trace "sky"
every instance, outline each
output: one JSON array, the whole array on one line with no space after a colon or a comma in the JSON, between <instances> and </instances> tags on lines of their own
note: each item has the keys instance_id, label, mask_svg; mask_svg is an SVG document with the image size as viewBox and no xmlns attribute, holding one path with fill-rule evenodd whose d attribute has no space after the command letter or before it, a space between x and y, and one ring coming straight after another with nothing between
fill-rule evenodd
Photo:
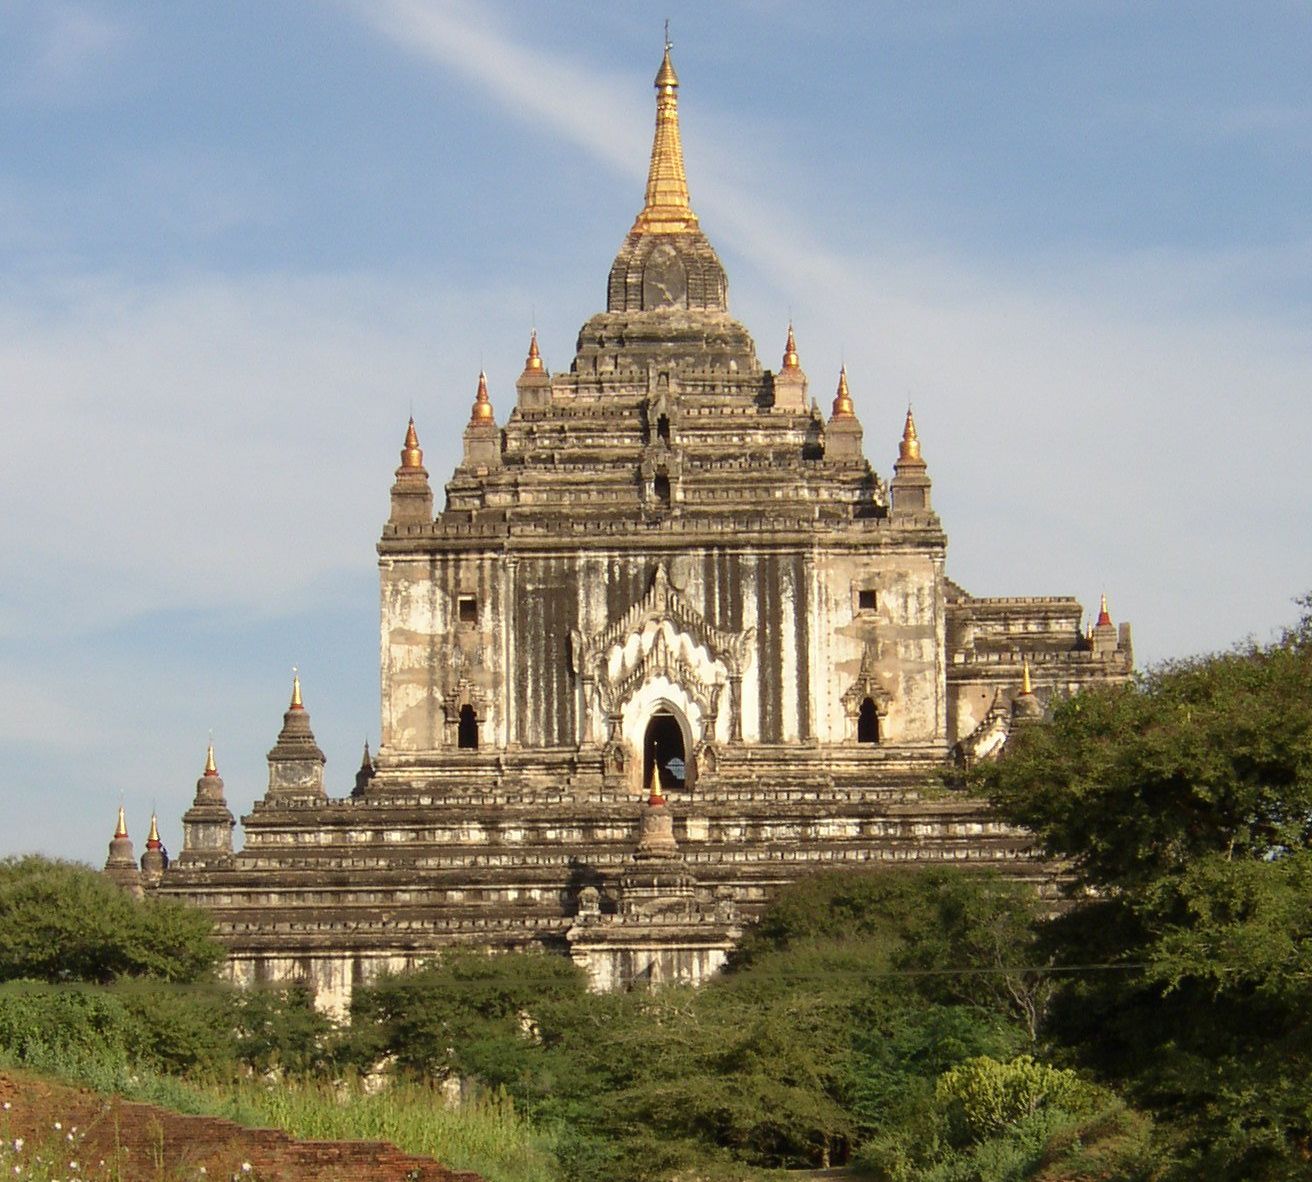
<instances>
[{"instance_id":1,"label":"sky","mask_svg":"<svg viewBox=\"0 0 1312 1182\"><path fill-rule=\"evenodd\" d=\"M350 790L363 741L379 737L377 539L408 416L414 413L437 494L454 465L481 366L503 422L534 324L549 369L568 369L579 325L603 307L608 266L642 201L665 17L669 17L692 202L730 277L730 308L754 335L764 365L777 368L790 317L813 392L826 408L845 362L871 462L889 476L907 403L913 404L948 544L948 574L975 595L1072 594L1132 622L1140 666L1274 636L1312 586L1312 228L1312 8L1297 2L1171 4L1123 0L886 3L665 0L255 2L0 0L0 801L0 855L35 851L102 864L120 800L140 849L153 807L174 853L211 733L234 813L258 799L297 665L332 795Z\"/></svg>"}]
</instances>

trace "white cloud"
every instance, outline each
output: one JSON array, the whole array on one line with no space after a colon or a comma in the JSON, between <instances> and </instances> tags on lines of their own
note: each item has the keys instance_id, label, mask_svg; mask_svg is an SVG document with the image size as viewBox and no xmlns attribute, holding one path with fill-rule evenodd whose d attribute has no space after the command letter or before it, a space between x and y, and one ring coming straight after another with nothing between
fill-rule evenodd
<instances>
[{"instance_id":1,"label":"white cloud","mask_svg":"<svg viewBox=\"0 0 1312 1182\"><path fill-rule=\"evenodd\" d=\"M75 103L96 94L96 84L104 77L105 69L131 44L133 33L129 25L84 5L49 0L33 7L35 23L28 60L9 80L4 92L11 98L48 104Z\"/></svg>"}]
</instances>

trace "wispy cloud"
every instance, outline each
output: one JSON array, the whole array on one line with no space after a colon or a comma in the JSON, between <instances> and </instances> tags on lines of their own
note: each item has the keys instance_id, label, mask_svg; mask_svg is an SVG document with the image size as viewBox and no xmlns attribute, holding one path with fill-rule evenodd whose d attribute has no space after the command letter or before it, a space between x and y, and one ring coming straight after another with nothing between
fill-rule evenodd
<instances>
[{"instance_id":1,"label":"wispy cloud","mask_svg":"<svg viewBox=\"0 0 1312 1182\"><path fill-rule=\"evenodd\" d=\"M11 76L3 92L9 99L59 105L79 102L93 94L96 82L102 78L105 70L132 41L133 31L128 24L81 4L50 0L41 4L16 7L29 7L29 33L22 43L26 46L25 58Z\"/></svg>"}]
</instances>

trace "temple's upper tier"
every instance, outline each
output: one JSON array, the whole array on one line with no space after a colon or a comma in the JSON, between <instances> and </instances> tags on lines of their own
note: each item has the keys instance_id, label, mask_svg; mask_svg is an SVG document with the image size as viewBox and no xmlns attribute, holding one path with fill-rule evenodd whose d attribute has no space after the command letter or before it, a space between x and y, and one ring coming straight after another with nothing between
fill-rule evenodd
<instances>
[{"instance_id":1,"label":"temple's upper tier","mask_svg":"<svg viewBox=\"0 0 1312 1182\"><path fill-rule=\"evenodd\" d=\"M720 261L701 229L690 204L678 119L678 82L667 47L656 80L656 121L644 204L612 266L609 279L607 308L610 313L686 310L724 313L727 309L727 281Z\"/></svg>"}]
</instances>

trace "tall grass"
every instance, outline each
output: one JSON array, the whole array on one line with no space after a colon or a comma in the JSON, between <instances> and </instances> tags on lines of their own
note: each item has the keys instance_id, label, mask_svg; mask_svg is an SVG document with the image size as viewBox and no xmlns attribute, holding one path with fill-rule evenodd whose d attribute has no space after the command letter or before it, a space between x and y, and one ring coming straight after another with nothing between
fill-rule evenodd
<instances>
[{"instance_id":1,"label":"tall grass","mask_svg":"<svg viewBox=\"0 0 1312 1182\"><path fill-rule=\"evenodd\" d=\"M562 1176L554 1149L554 1138L516 1112L509 1098L492 1093L451 1106L439 1088L420 1082L398 1081L376 1093L367 1094L357 1081L335 1082L289 1078L273 1083L258 1079L219 1081L188 1080L160 1074L112 1056L28 1044L21 1057L0 1053L0 1066L12 1066L96 1090L186 1113L222 1117L250 1127L274 1127L300 1138L332 1140L385 1140L410 1153L431 1157L453 1169L477 1172L490 1182L560 1182Z\"/></svg>"}]
</instances>

